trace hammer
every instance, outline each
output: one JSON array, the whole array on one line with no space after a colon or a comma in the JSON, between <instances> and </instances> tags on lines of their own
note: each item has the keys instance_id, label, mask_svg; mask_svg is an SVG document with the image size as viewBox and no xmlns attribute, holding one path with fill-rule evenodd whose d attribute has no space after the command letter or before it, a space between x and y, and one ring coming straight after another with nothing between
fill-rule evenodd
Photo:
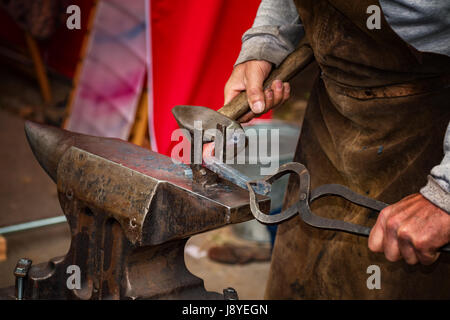
<instances>
[{"instance_id":1,"label":"hammer","mask_svg":"<svg viewBox=\"0 0 450 320\"><path fill-rule=\"evenodd\" d=\"M192 133L194 130L194 122L201 121L202 129L206 132L203 136L203 142L207 143L214 140L213 130L217 129L218 125L222 128L234 130L243 130L240 124L237 120L250 110L246 92L244 90L232 100L217 111L206 107L182 105L176 106L171 110L179 126L188 130ZM302 41L296 50L291 53L281 64L279 67L273 70L263 84L264 89L268 88L274 80L288 81L301 71L305 69L314 59L313 51L305 41ZM246 145L240 141L244 135L236 135L231 143L241 148Z\"/></svg>"}]
</instances>

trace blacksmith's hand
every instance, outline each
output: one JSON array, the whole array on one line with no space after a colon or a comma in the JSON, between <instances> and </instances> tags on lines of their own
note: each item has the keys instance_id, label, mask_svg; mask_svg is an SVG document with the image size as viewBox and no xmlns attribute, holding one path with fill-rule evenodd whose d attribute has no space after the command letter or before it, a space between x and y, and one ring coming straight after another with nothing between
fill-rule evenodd
<instances>
[{"instance_id":1,"label":"blacksmith's hand","mask_svg":"<svg viewBox=\"0 0 450 320\"><path fill-rule=\"evenodd\" d=\"M413 194L392 205L388 206L380 212L378 219L369 236L369 248L374 252L383 252L388 260L393 262L403 259L409 264L413 265L419 262L425 265L431 264L437 260L439 256L438 249L446 244L450 241L450 215L429 201L420 194Z\"/></svg>"},{"instance_id":2,"label":"blacksmith's hand","mask_svg":"<svg viewBox=\"0 0 450 320\"><path fill-rule=\"evenodd\" d=\"M226 84L224 89L225 97L225 104L229 103L230 101L242 91L246 90L251 110L238 119L239 122L247 122L256 116L258 116L284 103L290 97L290 87L289 83L278 80L274 80L269 88L263 90L263 82L268 76L272 68L272 64L263 60L250 60L236 66Z\"/></svg>"}]
</instances>

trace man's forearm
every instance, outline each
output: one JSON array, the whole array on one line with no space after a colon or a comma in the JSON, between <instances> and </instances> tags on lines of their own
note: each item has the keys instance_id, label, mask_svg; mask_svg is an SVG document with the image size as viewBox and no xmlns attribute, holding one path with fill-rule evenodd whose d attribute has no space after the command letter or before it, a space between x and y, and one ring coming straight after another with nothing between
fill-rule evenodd
<instances>
[{"instance_id":1,"label":"man's forearm","mask_svg":"<svg viewBox=\"0 0 450 320\"><path fill-rule=\"evenodd\" d=\"M445 155L441 163L433 168L429 177L429 180L426 186L421 189L421 194L430 201L437 206L449 213L450 213L450 122L446 132L444 143L444 151Z\"/></svg>"},{"instance_id":2,"label":"man's forearm","mask_svg":"<svg viewBox=\"0 0 450 320\"><path fill-rule=\"evenodd\" d=\"M304 33L296 8L292 0L262 0L257 13L253 26L242 36L242 49L235 65L251 60L265 60L270 62L277 66L293 51Z\"/></svg>"}]
</instances>

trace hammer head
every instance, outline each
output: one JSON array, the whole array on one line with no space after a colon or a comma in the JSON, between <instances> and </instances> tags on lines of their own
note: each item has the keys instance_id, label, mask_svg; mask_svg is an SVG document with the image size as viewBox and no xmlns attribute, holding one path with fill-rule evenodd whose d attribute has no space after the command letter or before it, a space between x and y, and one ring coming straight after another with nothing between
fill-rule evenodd
<instances>
[{"instance_id":1,"label":"hammer head","mask_svg":"<svg viewBox=\"0 0 450 320\"><path fill-rule=\"evenodd\" d=\"M201 122L201 129L205 131L203 139L204 142L210 142L214 140L214 136L212 133L216 129L218 124L225 128L235 130L243 130L241 125L237 122L212 109L206 107L196 106L178 105L173 108L172 112L179 126L193 132L194 130L194 122Z\"/></svg>"},{"instance_id":2,"label":"hammer head","mask_svg":"<svg viewBox=\"0 0 450 320\"><path fill-rule=\"evenodd\" d=\"M196 106L178 105L173 108L172 112L179 126L188 130L192 134L195 129L200 129L204 132L203 137L203 143L214 141L218 126L226 130L227 131L226 138L226 146L236 146L236 154L242 151L246 145L246 138L245 133L240 123L212 109L206 107Z\"/></svg>"}]
</instances>

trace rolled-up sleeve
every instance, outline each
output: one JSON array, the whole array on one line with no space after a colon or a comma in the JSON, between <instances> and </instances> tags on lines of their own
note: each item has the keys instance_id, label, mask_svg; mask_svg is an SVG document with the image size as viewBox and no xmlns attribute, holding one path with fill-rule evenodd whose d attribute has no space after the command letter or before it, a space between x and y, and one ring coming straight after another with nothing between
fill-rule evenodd
<instances>
[{"instance_id":1,"label":"rolled-up sleeve","mask_svg":"<svg viewBox=\"0 0 450 320\"><path fill-rule=\"evenodd\" d=\"M262 0L252 27L242 35L242 46L241 51L235 65L251 60L265 60L270 62L277 66L294 50L304 34L303 26L300 21L295 5L292 0Z\"/></svg>"},{"instance_id":2,"label":"rolled-up sleeve","mask_svg":"<svg viewBox=\"0 0 450 320\"><path fill-rule=\"evenodd\" d=\"M420 190L421 194L430 201L437 206L449 213L450 213L450 122L447 128L445 137L444 142L444 151L445 155L441 163L433 168L429 176L427 185Z\"/></svg>"}]
</instances>

